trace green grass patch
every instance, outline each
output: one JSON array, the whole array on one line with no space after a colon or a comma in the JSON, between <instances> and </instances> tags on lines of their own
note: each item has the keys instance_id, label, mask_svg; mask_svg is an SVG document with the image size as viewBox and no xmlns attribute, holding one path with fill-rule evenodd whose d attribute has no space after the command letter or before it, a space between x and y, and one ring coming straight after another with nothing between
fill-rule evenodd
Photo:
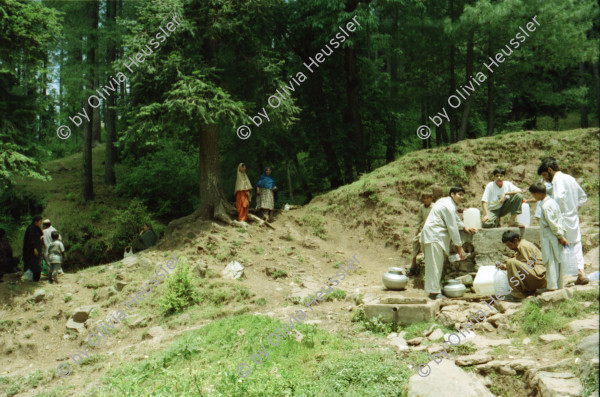
<instances>
[{"instance_id":1,"label":"green grass patch","mask_svg":"<svg viewBox=\"0 0 600 397\"><path fill-rule=\"evenodd\" d=\"M274 279L283 278L288 276L288 274L286 270L277 270L270 276Z\"/></svg>"},{"instance_id":2,"label":"green grass patch","mask_svg":"<svg viewBox=\"0 0 600 397\"><path fill-rule=\"evenodd\" d=\"M301 219L301 221L311 227L312 227L312 234L324 240L328 239L327 238L327 231L325 227L327 222L326 218L320 215L316 214L309 214L304 215Z\"/></svg>"},{"instance_id":3,"label":"green grass patch","mask_svg":"<svg viewBox=\"0 0 600 397\"><path fill-rule=\"evenodd\" d=\"M105 387L97 392L97 396L138 395L172 395L185 396L209 394L231 396L312 396L333 395L360 396L399 396L405 388L408 377L412 375L405 364L391 351L359 352L365 345L352 342L309 325L302 324L295 326L304 336L300 343L293 338L282 339L277 347L270 345L266 337L278 327L283 328L278 320L260 316L241 316L213 322L200 329L188 333L164 351L140 363L120 367L110 372L104 379ZM242 363L248 364L251 373L245 379L239 376L236 369ZM268 355L258 365L250 359L250 355L265 350ZM361 359L348 359L359 355Z\"/></svg>"},{"instance_id":4,"label":"green grass patch","mask_svg":"<svg viewBox=\"0 0 600 397\"><path fill-rule=\"evenodd\" d=\"M569 299L558 302L557 304L545 306L541 309L535 301L528 301L523 304L517 313L512 316L512 321L516 324L520 326L524 334L533 335L540 335L546 333L555 332L564 330L567 324L573 320L587 317L591 314L598 313L599 308L598 297L598 291L576 291L573 299ZM592 305L586 308L580 303L592 301Z\"/></svg>"}]
</instances>

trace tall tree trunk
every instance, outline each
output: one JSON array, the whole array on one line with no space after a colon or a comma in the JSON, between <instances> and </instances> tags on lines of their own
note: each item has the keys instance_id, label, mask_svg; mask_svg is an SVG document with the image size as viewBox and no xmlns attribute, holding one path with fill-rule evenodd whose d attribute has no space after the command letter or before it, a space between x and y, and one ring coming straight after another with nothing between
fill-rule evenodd
<instances>
[{"instance_id":1,"label":"tall tree trunk","mask_svg":"<svg viewBox=\"0 0 600 397\"><path fill-rule=\"evenodd\" d=\"M470 81L470 77L473 73L474 55L474 33L475 32L471 31L469 37L467 45L466 64L466 81ZM472 92L466 99L465 107L463 111L460 129L458 133L458 140L464 140L466 135L466 131L468 126L468 121L472 100L472 96L474 93Z\"/></svg>"},{"instance_id":2,"label":"tall tree trunk","mask_svg":"<svg viewBox=\"0 0 600 397\"><path fill-rule=\"evenodd\" d=\"M358 174L367 170L366 161L366 151L361 119L359 101L359 92L358 88L359 83L357 62L356 45L355 45L345 47L345 61L344 63L346 75L346 91L349 110L349 121L352 127L356 149L354 161L356 165L356 170ZM359 2L358 0L347 0L345 11L350 12L354 12Z\"/></svg>"},{"instance_id":3,"label":"tall tree trunk","mask_svg":"<svg viewBox=\"0 0 600 397\"><path fill-rule=\"evenodd\" d=\"M394 111L398 111L398 96L399 62L400 64L399 58L396 53L395 49L400 47L399 41L399 31L398 27L399 15L398 3L392 3L392 16L391 37L392 35L391 51L389 52L388 71L390 75L390 88L389 92L390 102ZM386 128L387 135L386 150L386 164L395 161L396 147L396 143L397 125L395 117L389 113Z\"/></svg>"},{"instance_id":4,"label":"tall tree trunk","mask_svg":"<svg viewBox=\"0 0 600 397\"><path fill-rule=\"evenodd\" d=\"M229 223L233 208L227 201L221 183L219 158L218 157L218 126L214 124L209 125L204 125L200 128L199 141L199 166L200 188L200 204L195 214L206 219L219 219Z\"/></svg>"},{"instance_id":5,"label":"tall tree trunk","mask_svg":"<svg viewBox=\"0 0 600 397\"><path fill-rule=\"evenodd\" d=\"M293 191L293 187L290 173L290 169L289 160L286 160L287 180L288 178L289 193L290 199L292 203L294 202Z\"/></svg>"},{"instance_id":6,"label":"tall tree trunk","mask_svg":"<svg viewBox=\"0 0 600 397\"><path fill-rule=\"evenodd\" d=\"M586 101L585 97L580 105L580 128L589 128L588 115L588 111ZM585 87L585 67L584 62L579 62L579 84L581 87Z\"/></svg>"},{"instance_id":7,"label":"tall tree trunk","mask_svg":"<svg viewBox=\"0 0 600 397\"><path fill-rule=\"evenodd\" d=\"M307 203L311 201L313 197L312 192L309 188L306 178L305 174L302 169L298 159L297 154L293 154L295 155L292 155L292 160L296 168L297 172L298 176L299 175L302 187L302 191L306 194L306 200L303 204Z\"/></svg>"},{"instance_id":8,"label":"tall tree trunk","mask_svg":"<svg viewBox=\"0 0 600 397\"><path fill-rule=\"evenodd\" d=\"M597 105L598 106L597 113L598 119L600 122L600 69L600 60L596 63L592 63L593 69L593 73L595 82Z\"/></svg>"},{"instance_id":9,"label":"tall tree trunk","mask_svg":"<svg viewBox=\"0 0 600 397\"><path fill-rule=\"evenodd\" d=\"M446 130L446 125L445 123L440 126L441 127L436 127L436 137L440 135L440 139L443 144L449 143L449 139Z\"/></svg>"},{"instance_id":10,"label":"tall tree trunk","mask_svg":"<svg viewBox=\"0 0 600 397\"><path fill-rule=\"evenodd\" d=\"M95 103L93 98L85 103L85 112L90 117L90 121L84 124L84 134L82 154L82 194L85 201L93 200L94 195L93 188L92 155L93 123L94 109L91 107L90 102ZM98 23L98 3L90 1L87 5L87 11L89 34L86 42L87 50L86 59L87 67L86 86L91 94L94 85L96 64L95 66L95 55L96 31Z\"/></svg>"},{"instance_id":11,"label":"tall tree trunk","mask_svg":"<svg viewBox=\"0 0 600 397\"><path fill-rule=\"evenodd\" d=\"M116 185L116 177L114 168L117 160L117 151L114 145L116 138L116 93L114 93L107 98L107 107L105 124L106 132L105 170L104 180L107 185L112 186ZM108 26L112 28L116 28L117 0L107 0L106 8L107 22ZM110 70L112 64L116 59L116 41L111 37L109 37L107 51L107 60L108 70Z\"/></svg>"},{"instance_id":12,"label":"tall tree trunk","mask_svg":"<svg viewBox=\"0 0 600 397\"><path fill-rule=\"evenodd\" d=\"M101 98L96 91L99 87L99 83L100 75L98 62L99 58L98 32L99 12L99 2L93 1L94 4L92 18L92 24L89 37L92 47L92 51L94 52L93 63L93 86L92 88L93 94ZM89 120L92 125L92 141L93 147L101 141L101 117L100 106L93 109L93 119Z\"/></svg>"},{"instance_id":13,"label":"tall tree trunk","mask_svg":"<svg viewBox=\"0 0 600 397\"><path fill-rule=\"evenodd\" d=\"M224 194L221 182L218 143L218 126L215 124L205 124L200 126L199 135L199 168L200 190L200 203L198 208L193 215L206 219L216 219L221 220L227 223L231 222L231 215L235 213L235 209L227 200ZM204 44L208 66L214 66L216 63L216 58L218 54L218 42L216 37L212 36L207 38Z\"/></svg>"},{"instance_id":14,"label":"tall tree trunk","mask_svg":"<svg viewBox=\"0 0 600 397\"><path fill-rule=\"evenodd\" d=\"M449 65L450 78L449 87L449 95L454 95L456 90L455 60L455 51L456 53L455 45L453 41L450 42ZM448 115L450 118L449 126L450 134L450 142L457 142L457 122L456 113L453 108L450 107L448 110ZM453 23L456 21L456 18L454 10L454 0L449 0L448 7L448 13Z\"/></svg>"},{"instance_id":15,"label":"tall tree trunk","mask_svg":"<svg viewBox=\"0 0 600 397\"><path fill-rule=\"evenodd\" d=\"M310 88L315 107L315 112L317 116L315 126L318 132L317 140L321 142L326 159L327 165L327 177L330 181L331 189L337 188L343 185L343 179L338 157L333 149L334 145L334 140L332 136L332 129L320 120L328 120L324 114L319 114L322 112L326 114L326 109L327 105L324 100L325 96L323 89L323 77L317 69L313 78L310 84ZM352 174L346 177L351 178Z\"/></svg>"},{"instance_id":16,"label":"tall tree trunk","mask_svg":"<svg viewBox=\"0 0 600 397\"><path fill-rule=\"evenodd\" d=\"M493 73L490 73L487 79L487 89L488 93L487 108L487 127L486 136L493 136L494 122L494 94ZM491 30L489 34L488 47L488 57L493 57L492 46L493 42L492 39L492 35Z\"/></svg>"}]
</instances>

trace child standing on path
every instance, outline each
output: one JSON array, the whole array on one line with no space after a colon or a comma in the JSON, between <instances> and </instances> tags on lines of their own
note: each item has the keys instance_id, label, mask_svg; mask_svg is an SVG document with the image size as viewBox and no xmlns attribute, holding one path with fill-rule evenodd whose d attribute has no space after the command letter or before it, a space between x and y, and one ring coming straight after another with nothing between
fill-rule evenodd
<instances>
[{"instance_id":1,"label":"child standing on path","mask_svg":"<svg viewBox=\"0 0 600 397\"><path fill-rule=\"evenodd\" d=\"M529 190L538 202L541 208L540 229L540 236L542 251L542 257L546 270L547 290L553 290L562 289L563 274L562 267L563 247L567 246L567 241L565 238L565 230L564 221L559 206L553 199L546 195L546 186L540 182L530 186Z\"/></svg>"},{"instance_id":2,"label":"child standing on path","mask_svg":"<svg viewBox=\"0 0 600 397\"><path fill-rule=\"evenodd\" d=\"M416 232L415 236L413 240L412 249L412 262L411 267L408 274L409 277L418 275L420 269L417 263L417 256L421 251L420 237L423 226L431 210L432 206L431 206L433 199L433 193L428 191L422 192L420 197L422 204L419 208L417 217L416 228Z\"/></svg>"},{"instance_id":3,"label":"child standing on path","mask_svg":"<svg viewBox=\"0 0 600 397\"><path fill-rule=\"evenodd\" d=\"M51 235L52 241L48 247L48 252L49 266L48 270L49 282L52 283L54 281L58 283L57 275L58 277L58 270L61 269L61 266L64 261L65 257L65 251L64 246L59 239L59 233L56 231L52 231Z\"/></svg>"}]
</instances>

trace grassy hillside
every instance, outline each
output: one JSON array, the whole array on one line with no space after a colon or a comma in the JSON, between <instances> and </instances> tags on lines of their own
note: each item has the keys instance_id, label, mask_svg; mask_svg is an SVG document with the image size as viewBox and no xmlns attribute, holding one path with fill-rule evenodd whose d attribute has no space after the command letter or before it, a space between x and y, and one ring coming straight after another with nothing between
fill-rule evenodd
<instances>
[{"instance_id":1,"label":"grassy hillside","mask_svg":"<svg viewBox=\"0 0 600 397\"><path fill-rule=\"evenodd\" d=\"M407 259L420 190L435 184L446 188L460 182L469 190L465 204L478 206L490 170L500 163L510 169L508 178L522 188L537 179L538 158L554 155L566 172L575 175L589 195L589 203L581 210L585 251L598 243L598 134L597 130L575 130L558 133L524 132L464 142L442 148L411 153L349 185L315 198L308 206L277 215L273 230L252 225L248 228L224 227L200 220L178 225L155 247L139 255L134 264L126 260L65 274L58 285L23 283L11 275L0 287L0 352L5 364L0 374L0 391L12 396L230 395L234 396L291 395L319 395L388 396L405 395L408 378L414 374L414 364L428 360L426 352L412 349L397 354L386 344L391 325L365 319L360 305L382 297L381 274L390 266L398 264L398 254ZM543 357L553 362L573 357L572 344L583 336L568 329L568 322L598 313L598 292L592 291L551 307L528 303L510 318L511 331L498 331L498 336L513 339L512 347L494 349L495 358L510 359L510 355ZM92 224L95 237L109 235L115 227L111 219L129 206L102 185L101 148L96 149L95 179L98 183L97 202L87 206L62 196L78 190L79 156L75 156L49 164L55 184L34 183L23 187L49 198L47 212L59 229ZM111 332L110 340L92 348L90 357L67 378L58 377L56 367L86 343L89 327L82 335L64 328L73 309L89 305L99 306L89 316L95 323L117 309L154 274L156 266L175 254L191 272L175 273L129 313L124 325ZM327 300L311 311L301 304L299 297L314 293L354 254L361 263ZM268 344L267 336L299 310L304 308L308 317L289 338L276 347ZM493 380L496 395L521 395L526 383L518 376L496 374ZM241 280L222 280L221 270L234 259L246 266ZM550 332L564 332L567 342L550 345L538 342L538 335ZM430 322L403 327L406 339L418 337L434 323ZM258 364L249 361L264 345L270 357ZM250 365L252 374L242 380L235 371L242 362ZM47 296L41 303L31 300L35 288L46 288ZM582 380L590 393L598 387L595 374ZM149 329L161 326L165 337L149 338ZM457 354L471 354L475 348L467 346L457 350ZM411 285L408 296L419 296L423 292ZM520 340L531 337L532 343L525 348ZM127 284L120 290L115 289L120 281ZM31 366L32 353L36 355L35 366Z\"/></svg>"},{"instance_id":2,"label":"grassy hillside","mask_svg":"<svg viewBox=\"0 0 600 397\"><path fill-rule=\"evenodd\" d=\"M372 239L381 239L398 247L404 247L405 253L409 252L411 239L414 233L415 214L420 203L418 198L422 189L430 189L434 185L442 187L445 196L452 185L462 185L467 191L461 206L481 208L481 198L485 186L491 179L491 172L497 165L508 169L506 178L525 190L530 184L538 181L537 169L541 158L551 156L557 159L562 171L574 176L588 195L588 203L579 211L583 227L590 226L598 222L599 146L598 128L557 132L549 131L529 131L512 133L474 140L467 140L445 147L412 152L391 163L364 175L357 181L315 198L306 209L310 214L303 219L315 228L315 234L326 234L324 227L328 219L338 219L349 229L357 229ZM584 244L597 246L597 242L584 240Z\"/></svg>"}]
</instances>

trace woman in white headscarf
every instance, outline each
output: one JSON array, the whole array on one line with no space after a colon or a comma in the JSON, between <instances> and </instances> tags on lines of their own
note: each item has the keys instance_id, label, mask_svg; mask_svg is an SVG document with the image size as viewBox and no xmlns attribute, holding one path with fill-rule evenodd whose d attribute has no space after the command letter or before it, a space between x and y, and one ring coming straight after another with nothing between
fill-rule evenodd
<instances>
[{"instance_id":1,"label":"woman in white headscarf","mask_svg":"<svg viewBox=\"0 0 600 397\"><path fill-rule=\"evenodd\" d=\"M238 217L239 221L246 221L252 192L252 186L248 177L246 173L246 167L245 163L239 163L237 171L237 177L235 186L236 204L236 208L238 213Z\"/></svg>"}]
</instances>

